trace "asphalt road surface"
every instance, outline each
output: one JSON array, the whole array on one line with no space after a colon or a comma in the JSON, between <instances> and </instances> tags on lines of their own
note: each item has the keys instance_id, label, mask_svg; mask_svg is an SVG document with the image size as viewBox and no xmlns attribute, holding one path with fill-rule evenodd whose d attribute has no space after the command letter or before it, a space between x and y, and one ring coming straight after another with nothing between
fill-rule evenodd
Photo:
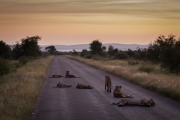
<instances>
[{"instance_id":1,"label":"asphalt road surface","mask_svg":"<svg viewBox=\"0 0 180 120\"><path fill-rule=\"evenodd\" d=\"M180 102L171 99L160 95L156 93L133 84L120 78L100 70L82 63L72 60L63 56L56 56L53 60L50 67L48 72L46 81L43 87L39 98L36 105L32 118L34 120L180 120ZM112 91L114 90L115 86L122 86L122 91L126 94L131 95L135 98L132 99L148 99L153 98L156 104L155 106L151 107L133 106L129 106L119 107L115 105L111 105L112 102L117 102L121 100L121 98L114 98L113 94L105 91L105 75L109 75L112 80ZM71 74L82 77L80 78L48 78L53 74L58 74L65 75L66 71L70 71ZM93 87L93 89L77 89L76 87L77 83L81 83L89 85ZM69 88L52 88L59 82L71 85L73 86Z\"/></svg>"}]
</instances>

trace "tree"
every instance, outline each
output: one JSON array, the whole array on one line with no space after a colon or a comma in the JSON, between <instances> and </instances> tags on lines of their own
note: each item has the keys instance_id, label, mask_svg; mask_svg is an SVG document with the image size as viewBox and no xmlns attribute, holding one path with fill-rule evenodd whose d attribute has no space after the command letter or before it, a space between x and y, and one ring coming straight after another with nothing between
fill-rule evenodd
<instances>
[{"instance_id":1,"label":"tree","mask_svg":"<svg viewBox=\"0 0 180 120\"><path fill-rule=\"evenodd\" d=\"M11 50L10 46L6 44L6 43L1 40L0 41L0 57L7 59L11 57Z\"/></svg>"},{"instance_id":2,"label":"tree","mask_svg":"<svg viewBox=\"0 0 180 120\"><path fill-rule=\"evenodd\" d=\"M172 72L180 72L180 52L179 54L180 50L180 38L179 40L175 38L177 37L173 35L170 35L166 38L165 36L163 40L162 38L160 42L159 41L161 48L160 61L162 62L161 67L165 68L171 71Z\"/></svg>"},{"instance_id":3,"label":"tree","mask_svg":"<svg viewBox=\"0 0 180 120\"><path fill-rule=\"evenodd\" d=\"M38 41L42 38L38 36L33 36L31 37L27 37L22 39L21 42L22 56L32 56L37 57L37 56L41 55L40 46L39 48Z\"/></svg>"},{"instance_id":4,"label":"tree","mask_svg":"<svg viewBox=\"0 0 180 120\"><path fill-rule=\"evenodd\" d=\"M151 59L149 60L155 60L155 59L161 63L161 67L166 69L172 72L180 72L180 61L179 63L180 59L180 38L178 39L177 40L175 35L170 35L167 37L166 37L162 35L158 37L153 44L150 45L148 49L148 53L146 53L150 56L147 56Z\"/></svg>"},{"instance_id":5,"label":"tree","mask_svg":"<svg viewBox=\"0 0 180 120\"><path fill-rule=\"evenodd\" d=\"M167 39L164 35L160 35L154 42L155 43L151 43L148 48L147 52L147 56L149 60L154 61L159 61L159 62L161 61L161 57L162 51L163 51L167 48L171 48L174 44L176 40L174 38L176 37L173 35L169 35Z\"/></svg>"},{"instance_id":6,"label":"tree","mask_svg":"<svg viewBox=\"0 0 180 120\"><path fill-rule=\"evenodd\" d=\"M113 48L112 55L114 55L118 53L118 49L116 47L114 50Z\"/></svg>"},{"instance_id":7,"label":"tree","mask_svg":"<svg viewBox=\"0 0 180 120\"><path fill-rule=\"evenodd\" d=\"M19 42L17 42L16 45L13 45L12 56L14 59L17 59L21 57L22 55L22 50L21 46Z\"/></svg>"},{"instance_id":8,"label":"tree","mask_svg":"<svg viewBox=\"0 0 180 120\"><path fill-rule=\"evenodd\" d=\"M128 58L128 54L126 52L121 51L117 52L114 56L114 58L119 59L127 59Z\"/></svg>"},{"instance_id":9,"label":"tree","mask_svg":"<svg viewBox=\"0 0 180 120\"><path fill-rule=\"evenodd\" d=\"M55 54L56 48L53 46L49 46L44 49L50 54Z\"/></svg>"},{"instance_id":10,"label":"tree","mask_svg":"<svg viewBox=\"0 0 180 120\"><path fill-rule=\"evenodd\" d=\"M72 54L73 55L78 55L78 53L74 48Z\"/></svg>"},{"instance_id":11,"label":"tree","mask_svg":"<svg viewBox=\"0 0 180 120\"><path fill-rule=\"evenodd\" d=\"M105 51L106 51L106 46L102 46L102 50Z\"/></svg>"},{"instance_id":12,"label":"tree","mask_svg":"<svg viewBox=\"0 0 180 120\"><path fill-rule=\"evenodd\" d=\"M146 48L142 49L138 48L137 50L137 54L139 54L135 56L138 56L135 58L141 59L145 59L147 54L147 49Z\"/></svg>"},{"instance_id":13,"label":"tree","mask_svg":"<svg viewBox=\"0 0 180 120\"><path fill-rule=\"evenodd\" d=\"M111 45L109 45L108 50L108 55L110 56L114 55L113 54L114 47Z\"/></svg>"},{"instance_id":14,"label":"tree","mask_svg":"<svg viewBox=\"0 0 180 120\"><path fill-rule=\"evenodd\" d=\"M90 54L89 51L88 51L85 49L83 49L80 54L81 57L84 57L89 55Z\"/></svg>"},{"instance_id":15,"label":"tree","mask_svg":"<svg viewBox=\"0 0 180 120\"><path fill-rule=\"evenodd\" d=\"M90 43L90 48L91 54L99 54L100 55L103 50L102 48L102 44L103 43L99 42L98 38L97 40L92 41L92 43Z\"/></svg>"}]
</instances>

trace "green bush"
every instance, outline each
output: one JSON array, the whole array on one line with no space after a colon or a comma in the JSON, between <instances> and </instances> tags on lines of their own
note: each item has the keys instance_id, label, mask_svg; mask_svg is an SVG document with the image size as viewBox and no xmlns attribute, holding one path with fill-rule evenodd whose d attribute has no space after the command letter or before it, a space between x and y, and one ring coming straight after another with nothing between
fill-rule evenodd
<instances>
[{"instance_id":1,"label":"green bush","mask_svg":"<svg viewBox=\"0 0 180 120\"><path fill-rule=\"evenodd\" d=\"M11 71L10 70L11 67L9 61L4 59L0 58L0 76L6 74L7 74Z\"/></svg>"},{"instance_id":2,"label":"green bush","mask_svg":"<svg viewBox=\"0 0 180 120\"><path fill-rule=\"evenodd\" d=\"M93 57L90 55L85 55L84 57L88 59L91 59Z\"/></svg>"},{"instance_id":3,"label":"green bush","mask_svg":"<svg viewBox=\"0 0 180 120\"><path fill-rule=\"evenodd\" d=\"M117 53L116 53L114 57L116 59L127 59L129 57L127 53L121 51Z\"/></svg>"},{"instance_id":4,"label":"green bush","mask_svg":"<svg viewBox=\"0 0 180 120\"><path fill-rule=\"evenodd\" d=\"M90 52L85 49L84 48L80 54L81 57L84 57L87 58L85 57L90 55Z\"/></svg>"},{"instance_id":5,"label":"green bush","mask_svg":"<svg viewBox=\"0 0 180 120\"><path fill-rule=\"evenodd\" d=\"M142 66L138 68L140 69L138 69L139 71L149 73L154 71L154 67L149 66L145 65Z\"/></svg>"}]
</instances>

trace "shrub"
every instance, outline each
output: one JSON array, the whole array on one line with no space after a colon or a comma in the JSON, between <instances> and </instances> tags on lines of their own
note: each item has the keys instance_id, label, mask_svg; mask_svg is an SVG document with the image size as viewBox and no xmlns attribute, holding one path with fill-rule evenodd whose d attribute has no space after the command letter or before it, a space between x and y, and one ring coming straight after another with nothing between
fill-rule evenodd
<instances>
[{"instance_id":1,"label":"shrub","mask_svg":"<svg viewBox=\"0 0 180 120\"><path fill-rule=\"evenodd\" d=\"M10 71L11 65L10 67L9 61L4 59L0 58L0 76L6 74L8 74Z\"/></svg>"},{"instance_id":2,"label":"shrub","mask_svg":"<svg viewBox=\"0 0 180 120\"><path fill-rule=\"evenodd\" d=\"M120 51L119 53L115 54L114 58L117 59L127 59L128 57L127 53Z\"/></svg>"},{"instance_id":3,"label":"shrub","mask_svg":"<svg viewBox=\"0 0 180 120\"><path fill-rule=\"evenodd\" d=\"M138 71L139 69L139 71L149 73L154 71L154 67L144 65L140 67L139 67Z\"/></svg>"},{"instance_id":4,"label":"shrub","mask_svg":"<svg viewBox=\"0 0 180 120\"><path fill-rule=\"evenodd\" d=\"M136 65L140 63L137 61L128 61L128 64L134 66L132 65Z\"/></svg>"},{"instance_id":5,"label":"shrub","mask_svg":"<svg viewBox=\"0 0 180 120\"><path fill-rule=\"evenodd\" d=\"M20 58L19 61L20 64L24 65L28 62L30 58L24 56Z\"/></svg>"},{"instance_id":6,"label":"shrub","mask_svg":"<svg viewBox=\"0 0 180 120\"><path fill-rule=\"evenodd\" d=\"M93 57L90 55L85 55L84 57L88 59L91 59Z\"/></svg>"},{"instance_id":7,"label":"shrub","mask_svg":"<svg viewBox=\"0 0 180 120\"><path fill-rule=\"evenodd\" d=\"M83 49L80 54L81 57L84 57L90 54L90 52L85 49Z\"/></svg>"}]
</instances>

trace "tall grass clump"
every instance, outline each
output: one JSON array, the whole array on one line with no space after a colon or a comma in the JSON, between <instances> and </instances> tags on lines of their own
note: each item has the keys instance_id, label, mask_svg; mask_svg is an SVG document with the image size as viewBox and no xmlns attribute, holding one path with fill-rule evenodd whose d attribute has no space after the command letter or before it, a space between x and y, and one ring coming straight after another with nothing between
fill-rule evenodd
<instances>
[{"instance_id":1,"label":"tall grass clump","mask_svg":"<svg viewBox=\"0 0 180 120\"><path fill-rule=\"evenodd\" d=\"M136 65L140 63L137 61L128 61L128 64L134 66L132 65Z\"/></svg>"},{"instance_id":2,"label":"tall grass clump","mask_svg":"<svg viewBox=\"0 0 180 120\"><path fill-rule=\"evenodd\" d=\"M155 68L149 65L143 65L139 67L138 70L142 72L147 72L148 73L153 72Z\"/></svg>"},{"instance_id":3,"label":"tall grass clump","mask_svg":"<svg viewBox=\"0 0 180 120\"><path fill-rule=\"evenodd\" d=\"M37 98L40 92L40 90L46 77L46 74L49 66L52 60L53 56L49 56L51 57L37 59L31 62L28 62L23 66L19 68L14 72L0 77L0 104L0 120L27 120L29 119L31 115Z\"/></svg>"},{"instance_id":4,"label":"tall grass clump","mask_svg":"<svg viewBox=\"0 0 180 120\"><path fill-rule=\"evenodd\" d=\"M70 58L95 67L105 71L129 81L148 89L150 89L157 92L161 94L177 100L180 100L180 76L176 74L168 73L166 72L165 74L164 72L161 68L160 70L160 65L156 65L149 62L143 61L138 61L138 64L134 65L129 65L129 63L125 60L105 60L107 61L101 60L85 59L81 57L77 56L67 56Z\"/></svg>"},{"instance_id":5,"label":"tall grass clump","mask_svg":"<svg viewBox=\"0 0 180 120\"><path fill-rule=\"evenodd\" d=\"M23 56L19 58L19 63L23 65L24 65L28 62L30 62L38 58L34 57L29 57Z\"/></svg>"}]
</instances>

